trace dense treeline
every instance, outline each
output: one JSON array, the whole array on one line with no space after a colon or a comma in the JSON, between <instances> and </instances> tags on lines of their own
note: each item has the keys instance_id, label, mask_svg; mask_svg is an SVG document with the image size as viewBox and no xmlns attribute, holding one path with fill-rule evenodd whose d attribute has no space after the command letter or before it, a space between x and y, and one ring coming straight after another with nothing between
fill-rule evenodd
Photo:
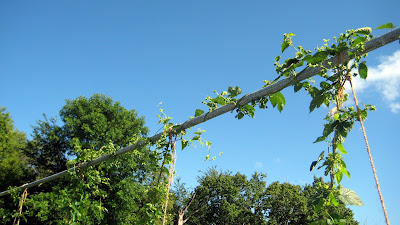
<instances>
[{"instance_id":1,"label":"dense treeline","mask_svg":"<svg viewBox=\"0 0 400 225\"><path fill-rule=\"evenodd\" d=\"M174 207L175 213L173 214L179 216L174 219L178 223L180 213L189 205L184 213L183 220L188 219L185 224L309 224L314 221L318 221L327 217L327 213L340 215L346 219L348 224L359 224L353 218L353 212L342 203L337 207L327 207L317 213L314 209L315 199L327 193L327 189L322 186L327 185L321 178L315 178L313 184L302 187L294 184L274 182L267 186L265 179L266 175L262 173L253 173L249 179L244 174L218 171L214 168L211 168L198 178L199 185L191 192L186 189L183 184L177 183L174 194L177 196Z\"/></svg>"},{"instance_id":2,"label":"dense treeline","mask_svg":"<svg viewBox=\"0 0 400 225\"><path fill-rule=\"evenodd\" d=\"M161 224L161 210L165 202L166 184L166 175L163 171L163 154L158 151L145 147L112 159L97 166L83 171L76 166L134 142L139 138L147 135L148 131L143 117L138 116L134 110L127 110L107 96L96 94L89 98L82 97L72 100L67 100L60 112L61 122L45 116L33 126L32 138L28 140L25 134L14 127L10 114L4 108L0 108L0 191L39 179L72 167L77 168L64 178L30 188L21 213L19 213L18 204L21 199L21 193L17 192L0 198L0 224L13 224L17 218L21 224ZM222 172L212 168L198 178L199 185L191 191L178 182L169 197L166 224L307 224L334 214L346 218L348 224L357 224L351 211L341 202L338 207L327 207L319 211L314 210L315 200L324 195L326 191L324 180L316 178L313 184L302 187L285 183L274 182L267 186L265 174L255 173L249 178L239 173Z\"/></svg>"}]
</instances>

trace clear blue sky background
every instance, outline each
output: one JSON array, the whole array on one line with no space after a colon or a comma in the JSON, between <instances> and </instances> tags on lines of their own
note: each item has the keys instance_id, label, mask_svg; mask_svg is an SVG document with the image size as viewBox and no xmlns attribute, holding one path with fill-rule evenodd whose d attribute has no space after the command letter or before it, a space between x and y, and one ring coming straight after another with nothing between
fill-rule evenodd
<instances>
[{"instance_id":1,"label":"clear blue sky background","mask_svg":"<svg viewBox=\"0 0 400 225\"><path fill-rule=\"evenodd\" d=\"M120 102L126 109L136 109L139 114L145 117L152 136L161 127L157 125L158 103L162 101L162 107L175 123L181 123L193 115L196 108L206 109L200 102L214 90L221 91L230 86L240 86L245 94L260 89L265 79L273 80L276 76L273 64L275 56L280 54L280 47L284 33L295 32L294 44L310 49L323 44L322 39L331 39L348 29L370 26L374 28L389 21L400 26L399 1L307 1L174 1L0 1L0 105L7 107L18 129L26 132L29 139L34 124L45 114L49 117L57 116L66 99L73 99L83 95L88 97L96 93L103 93ZM309 172L310 163L318 157L319 153L327 148L326 143L312 144L314 140L322 134L324 116L330 109L322 108L310 114L308 110L310 99L304 92L295 93L291 87L283 91L287 104L283 112L279 113L276 109L257 110L255 119L245 118L239 121L231 114L224 115L198 126L208 131L203 137L212 142L211 155L224 154L212 162L202 162L207 152L205 148L187 149L178 152L177 173L188 186L195 187L196 177L213 164L224 170L238 171L249 175L255 171L268 173L267 183L278 181L302 185L313 182L313 176L323 175L320 171ZM397 164L400 157L398 141L400 120L400 84L400 47L397 41L369 54L370 81L357 84L358 96L362 102L376 105L378 110L370 114L365 124L387 208L392 224L400 224L399 205L399 169ZM356 219L362 224L384 224L384 219L360 128L357 124L345 144L348 154L344 158L353 177L342 182L345 187L355 190L366 204L362 207L353 207ZM387 31L377 31L374 35L379 35Z\"/></svg>"}]
</instances>

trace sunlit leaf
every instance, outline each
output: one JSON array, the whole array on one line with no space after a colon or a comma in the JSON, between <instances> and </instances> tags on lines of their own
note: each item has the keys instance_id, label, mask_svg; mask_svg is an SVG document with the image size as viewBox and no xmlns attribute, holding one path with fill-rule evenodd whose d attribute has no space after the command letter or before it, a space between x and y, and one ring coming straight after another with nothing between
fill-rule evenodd
<instances>
[{"instance_id":1,"label":"sunlit leaf","mask_svg":"<svg viewBox=\"0 0 400 225\"><path fill-rule=\"evenodd\" d=\"M341 172L345 174L349 179L351 178L350 173L345 167L342 167L341 170Z\"/></svg>"},{"instance_id":2,"label":"sunlit leaf","mask_svg":"<svg viewBox=\"0 0 400 225\"><path fill-rule=\"evenodd\" d=\"M196 109L195 113L195 117L202 115L204 112L204 111L200 109Z\"/></svg>"},{"instance_id":3,"label":"sunlit leaf","mask_svg":"<svg viewBox=\"0 0 400 225\"><path fill-rule=\"evenodd\" d=\"M389 23L381 25L374 29L392 29L396 27L392 24L394 23Z\"/></svg>"},{"instance_id":4,"label":"sunlit leaf","mask_svg":"<svg viewBox=\"0 0 400 225\"><path fill-rule=\"evenodd\" d=\"M338 206L339 203L337 201L335 197L331 191L329 198L330 196L330 200L331 202L334 206Z\"/></svg>"},{"instance_id":5,"label":"sunlit leaf","mask_svg":"<svg viewBox=\"0 0 400 225\"><path fill-rule=\"evenodd\" d=\"M337 113L335 114L334 115L334 119L336 122L339 118L339 114Z\"/></svg>"},{"instance_id":6,"label":"sunlit leaf","mask_svg":"<svg viewBox=\"0 0 400 225\"><path fill-rule=\"evenodd\" d=\"M364 28L360 28L354 31L358 34L369 35L372 31L373 30L369 27L362 27Z\"/></svg>"},{"instance_id":7,"label":"sunlit leaf","mask_svg":"<svg viewBox=\"0 0 400 225\"><path fill-rule=\"evenodd\" d=\"M359 37L355 39L352 44L351 47L352 48L356 47L357 45L366 40L364 39L367 37Z\"/></svg>"},{"instance_id":8,"label":"sunlit leaf","mask_svg":"<svg viewBox=\"0 0 400 225\"><path fill-rule=\"evenodd\" d=\"M343 143L339 143L336 145L337 149L339 149L340 152L344 154L348 154L347 153L345 149L342 144Z\"/></svg>"},{"instance_id":9,"label":"sunlit leaf","mask_svg":"<svg viewBox=\"0 0 400 225\"><path fill-rule=\"evenodd\" d=\"M339 173L338 171L335 175L338 185L340 183L343 177L343 173L339 171Z\"/></svg>"},{"instance_id":10,"label":"sunlit leaf","mask_svg":"<svg viewBox=\"0 0 400 225\"><path fill-rule=\"evenodd\" d=\"M338 197L344 204L348 205L363 206L364 204L355 191L345 188L344 187L341 191L341 193Z\"/></svg>"},{"instance_id":11,"label":"sunlit leaf","mask_svg":"<svg viewBox=\"0 0 400 225\"><path fill-rule=\"evenodd\" d=\"M282 111L284 106L286 102L284 97L282 93L281 92L277 92L273 94L272 94L269 96L271 103L273 106L274 107L278 106L277 107L280 112Z\"/></svg>"}]
</instances>

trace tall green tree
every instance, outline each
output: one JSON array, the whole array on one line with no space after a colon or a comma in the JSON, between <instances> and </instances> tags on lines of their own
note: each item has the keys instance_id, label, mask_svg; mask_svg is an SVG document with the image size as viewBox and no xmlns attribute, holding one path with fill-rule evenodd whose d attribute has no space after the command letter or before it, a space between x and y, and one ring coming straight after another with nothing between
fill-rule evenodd
<instances>
[{"instance_id":1,"label":"tall green tree","mask_svg":"<svg viewBox=\"0 0 400 225\"><path fill-rule=\"evenodd\" d=\"M254 199L258 196L261 197L260 192L263 192L262 182L265 176L264 174L254 174L250 180L243 174L237 173L234 175L230 172L217 171L215 168L211 168L202 176L198 178L199 185L195 188L196 196L188 209L187 215L194 213L192 217L185 224L264 224L263 215L259 213L259 199Z\"/></svg>"},{"instance_id":2,"label":"tall green tree","mask_svg":"<svg viewBox=\"0 0 400 225\"><path fill-rule=\"evenodd\" d=\"M147 135L148 129L144 124L144 118L138 116L135 110L128 110L121 106L119 102L114 102L111 98L101 94L96 94L88 98L82 97L72 100L67 100L65 105L60 112L62 124L58 125L55 119L41 121L34 127L33 138L30 142L26 151L29 155L36 171L37 178L49 175L72 166L77 168L65 178L47 184L51 187L48 191L43 189L34 191L40 193L29 196L24 216L30 224L58 224L71 223L94 224L136 224L147 215L142 209L146 202L147 187L151 181L151 176L158 167L158 158L156 154L146 147L134 151L114 158L97 166L82 170L75 166L80 164L105 154L115 152L118 148L126 146L137 140L138 137ZM65 157L70 154L70 161Z\"/></svg>"},{"instance_id":3,"label":"tall green tree","mask_svg":"<svg viewBox=\"0 0 400 225\"><path fill-rule=\"evenodd\" d=\"M307 205L308 201L304 194L301 186L297 185L293 185L289 183L284 183L274 182L268 186L265 191L264 202L264 209L266 214L266 218L268 218L268 224L272 224L276 225L280 224L284 225L291 224L308 224L307 215Z\"/></svg>"},{"instance_id":4,"label":"tall green tree","mask_svg":"<svg viewBox=\"0 0 400 225\"><path fill-rule=\"evenodd\" d=\"M40 179L48 176L62 171L66 169L66 165L67 159L66 154L69 153L68 149L68 145L65 133L63 127L57 124L56 118L52 118L48 119L44 113L44 120L39 120L35 126L33 126L32 139L25 150L25 154L29 157L31 163L35 169L36 179Z\"/></svg>"},{"instance_id":5,"label":"tall green tree","mask_svg":"<svg viewBox=\"0 0 400 225\"><path fill-rule=\"evenodd\" d=\"M14 122L11 118L10 113L6 111L6 107L0 107L0 191L4 191L11 186L19 186L32 180L34 176L31 168L29 165L27 157L24 155L23 150L26 147L27 141L25 134L14 128ZM0 199L0 223L5 223L10 222L12 218L5 216L11 213L14 205L14 202L11 196L5 196Z\"/></svg>"},{"instance_id":6,"label":"tall green tree","mask_svg":"<svg viewBox=\"0 0 400 225\"><path fill-rule=\"evenodd\" d=\"M23 150L26 147L27 141L25 133L22 132L14 128L14 122L11 118L10 114L7 112L5 107L0 107L0 190L2 191L6 190L10 186L18 186L30 181L32 178L32 174L27 161L27 157L24 155Z\"/></svg>"}]
</instances>

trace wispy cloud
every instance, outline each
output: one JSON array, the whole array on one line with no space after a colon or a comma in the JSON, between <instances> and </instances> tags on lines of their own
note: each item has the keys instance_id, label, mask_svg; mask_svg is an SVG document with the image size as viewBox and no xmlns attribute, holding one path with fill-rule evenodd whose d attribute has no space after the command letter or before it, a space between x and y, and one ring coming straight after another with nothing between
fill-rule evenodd
<instances>
[{"instance_id":1,"label":"wispy cloud","mask_svg":"<svg viewBox=\"0 0 400 225\"><path fill-rule=\"evenodd\" d=\"M389 56L383 56L379 58L380 64L375 67L369 67L368 72L368 76L366 81L358 77L353 80L353 84L355 89L357 93L372 90L377 91L387 103L393 113L397 113L400 112L400 49ZM348 87L345 88L349 90Z\"/></svg>"},{"instance_id":2,"label":"wispy cloud","mask_svg":"<svg viewBox=\"0 0 400 225\"><path fill-rule=\"evenodd\" d=\"M256 169L259 169L263 167L263 164L260 162L256 162L254 166Z\"/></svg>"}]
</instances>

